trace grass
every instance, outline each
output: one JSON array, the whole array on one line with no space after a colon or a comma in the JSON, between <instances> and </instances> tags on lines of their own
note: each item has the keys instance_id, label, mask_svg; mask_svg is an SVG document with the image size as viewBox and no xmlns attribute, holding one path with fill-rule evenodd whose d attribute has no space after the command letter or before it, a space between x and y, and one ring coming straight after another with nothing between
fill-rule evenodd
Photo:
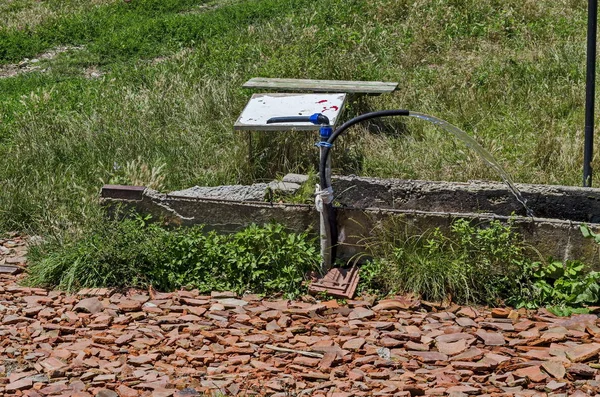
<instances>
[{"instance_id":1,"label":"grass","mask_svg":"<svg viewBox=\"0 0 600 397\"><path fill-rule=\"evenodd\" d=\"M556 261L552 259L540 261L534 249L524 244L519 233L514 230L510 222L505 224L497 220L479 224L456 218L444 233L440 228L421 231L401 220L392 220L378 226L373 232L374 236L368 242L373 259L366 262L360 269L359 292L384 296L391 294L408 293L426 300L464 304L481 303L491 305L508 305L518 308L534 309L545 306L553 313L560 316L567 316L578 313L587 313L600 302L600 272L593 271L589 265L577 260ZM584 237L600 242L600 234L596 234L585 224L580 229Z\"/></svg>"},{"instance_id":2,"label":"grass","mask_svg":"<svg viewBox=\"0 0 600 397\"><path fill-rule=\"evenodd\" d=\"M293 297L305 292L304 279L308 272L317 268L319 261L319 254L314 239L309 239L306 233L298 234L288 232L282 225L251 226L234 234L224 235L205 231L202 226L168 229L139 216L130 219L109 221L103 220L88 224L85 234L60 241L51 238L44 244L32 247L26 283L30 285L75 291L81 288L106 287L153 287L164 292L182 288L195 288L202 292L219 291L234 291L240 294L248 292L271 294L277 294L285 291L286 296Z\"/></svg>"},{"instance_id":3,"label":"grass","mask_svg":"<svg viewBox=\"0 0 600 397\"><path fill-rule=\"evenodd\" d=\"M239 87L253 76L302 78L399 81L400 88L395 94L369 98L348 108L346 118L369 109L406 108L436 115L464 129L495 155L517 182L579 185L581 180L586 7L583 0L550 1L438 0L411 2L404 0L324 0L318 3L302 0L205 1L200 0L56 1L15 0L3 3L0 14L0 65L11 65L62 45L79 47L39 62L45 72L35 71L0 80L0 230L14 229L56 235L67 229L79 229L99 216L95 203L101 184L112 181L160 184L166 190L202 185L247 182L287 171L314 172L316 150L303 138L274 134L260 140L256 149L264 155L251 167L246 160L246 141L231 128L252 92ZM372 176L460 181L479 178L499 180L476 156L443 132L419 121L397 119L354 129L335 150L334 167L340 172ZM85 73L92 68L103 75L92 80Z\"/></svg>"},{"instance_id":4,"label":"grass","mask_svg":"<svg viewBox=\"0 0 600 397\"><path fill-rule=\"evenodd\" d=\"M383 225L375 231L373 241L370 245L374 260L361 268L361 290L385 295L392 293L412 293L427 300L455 302L461 304L481 303L496 305L506 302L523 306L534 294L532 283L529 278L530 269L534 266L527 248L523 243L519 234L512 229L511 225L493 221L488 224L475 225L464 219L457 219L452 224L449 231L443 233L439 228L418 233L406 224L396 221ZM537 304L552 303L542 299Z\"/></svg>"}]
</instances>

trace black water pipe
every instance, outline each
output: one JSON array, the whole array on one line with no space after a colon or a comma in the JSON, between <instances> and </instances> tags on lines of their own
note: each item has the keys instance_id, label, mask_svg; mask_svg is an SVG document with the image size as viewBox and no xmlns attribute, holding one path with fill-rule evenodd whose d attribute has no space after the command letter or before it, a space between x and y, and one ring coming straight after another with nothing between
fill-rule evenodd
<instances>
[{"instance_id":1,"label":"black water pipe","mask_svg":"<svg viewBox=\"0 0 600 397\"><path fill-rule=\"evenodd\" d=\"M370 112L356 117L344 123L334 131L327 141L331 146L339 136L349 128L361 122L372 119L381 117L398 116L409 116L410 112L407 110L397 109L399 110L390 110ZM319 171L320 181L320 187L323 191L328 188L325 173L325 169L331 148L332 147L326 147L323 156L320 161Z\"/></svg>"},{"instance_id":2,"label":"black water pipe","mask_svg":"<svg viewBox=\"0 0 600 397\"><path fill-rule=\"evenodd\" d=\"M585 132L584 153L583 176L583 187L592 187L592 169L591 164L593 157L594 121L595 85L596 61L597 12L597 0L588 0L588 15L587 38L587 61L586 84Z\"/></svg>"},{"instance_id":3,"label":"black water pipe","mask_svg":"<svg viewBox=\"0 0 600 397\"><path fill-rule=\"evenodd\" d=\"M390 110L371 112L356 117L344 123L333 132L327 141L330 146L326 147L320 160L319 171L320 186L321 190L325 190L329 188L326 173L326 167L331 147L337 138L349 128L361 122L376 118L394 116L409 116L410 112L407 110L397 109L399 110ZM325 204L328 207L329 221L332 242L331 255L334 261L336 256L336 247L338 239L336 215L334 210L333 203Z\"/></svg>"}]
</instances>

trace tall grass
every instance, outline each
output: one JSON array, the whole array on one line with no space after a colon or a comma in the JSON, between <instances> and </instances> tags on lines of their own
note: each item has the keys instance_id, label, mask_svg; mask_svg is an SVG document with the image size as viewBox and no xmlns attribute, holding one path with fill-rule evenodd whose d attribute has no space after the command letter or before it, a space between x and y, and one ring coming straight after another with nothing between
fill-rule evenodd
<instances>
[{"instance_id":1,"label":"tall grass","mask_svg":"<svg viewBox=\"0 0 600 397\"><path fill-rule=\"evenodd\" d=\"M458 219L453 222L449 230L445 234L439 229L419 231L401 221L391 221L374 231L375 235L370 246L372 253L376 259L361 269L367 283L363 288L375 288L382 294L411 292L428 300L440 301L447 300L463 304L474 303L498 304L504 300L524 299L531 284L527 277L533 262L528 257L531 253L521 240L521 236L508 224L493 221L488 224L475 225L463 219Z\"/></svg>"},{"instance_id":2,"label":"tall grass","mask_svg":"<svg viewBox=\"0 0 600 397\"><path fill-rule=\"evenodd\" d=\"M178 189L192 185L246 182L289 170L311 170L316 153L303 138L272 134L257 143L256 152L266 154L251 167L248 163L245 135L232 132L232 125L252 92L239 87L252 76L330 79L399 81L398 92L350 104L345 117L370 109L406 108L434 114L464 129L491 151L517 182L580 184L584 90L585 6L583 0L538 1L452 0L326 0L316 3L303 0L263 0L232 2L197 13L201 0L147 0L129 2L99 2L92 7L62 8L47 18L24 29L11 25L0 30L0 63L10 63L60 45L85 45L83 50L65 53L43 63L48 70L0 80L0 228L31 229L38 232L67 229L96 216L94 205L101 183L113 180L127 181L127 175L144 174L124 171L128 163L161 170L163 189ZM445 180L498 179L479 159L443 132L416 120L388 120L377 125L358 127L336 147L335 171L373 176ZM84 69L93 66L105 73L101 79L85 79ZM275 155L281 164L271 164Z\"/></svg>"}]
</instances>

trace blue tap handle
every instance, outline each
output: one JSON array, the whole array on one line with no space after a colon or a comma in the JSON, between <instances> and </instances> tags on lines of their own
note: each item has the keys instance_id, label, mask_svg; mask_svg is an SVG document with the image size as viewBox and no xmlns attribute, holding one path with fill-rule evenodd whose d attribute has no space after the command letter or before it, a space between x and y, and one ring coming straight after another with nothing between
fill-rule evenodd
<instances>
[{"instance_id":1,"label":"blue tap handle","mask_svg":"<svg viewBox=\"0 0 600 397\"><path fill-rule=\"evenodd\" d=\"M309 122L316 125L329 125L329 121L328 117L320 113L316 113L310 116L294 116L274 117L267 120L267 124L278 123L286 123L305 122Z\"/></svg>"}]
</instances>

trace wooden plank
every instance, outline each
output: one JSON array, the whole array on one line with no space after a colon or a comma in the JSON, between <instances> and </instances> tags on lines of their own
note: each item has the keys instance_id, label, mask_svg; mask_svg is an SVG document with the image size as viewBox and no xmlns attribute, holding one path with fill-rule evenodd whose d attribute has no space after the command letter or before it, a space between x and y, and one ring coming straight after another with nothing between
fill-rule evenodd
<instances>
[{"instance_id":1,"label":"wooden plank","mask_svg":"<svg viewBox=\"0 0 600 397\"><path fill-rule=\"evenodd\" d=\"M254 94L234 125L234 130L261 131L317 131L319 126L308 123L293 123L271 124L265 123L269 118L285 116L308 116L317 113L321 113L327 116L334 127L345 104L346 94L337 93L333 94L270 93L268 94Z\"/></svg>"},{"instance_id":2,"label":"wooden plank","mask_svg":"<svg viewBox=\"0 0 600 397\"><path fill-rule=\"evenodd\" d=\"M326 80L292 79L272 78L252 78L243 85L244 88L265 89L292 91L327 92L338 93L373 94L377 94L390 93L397 89L398 83L390 82L368 81L348 81Z\"/></svg>"}]
</instances>

